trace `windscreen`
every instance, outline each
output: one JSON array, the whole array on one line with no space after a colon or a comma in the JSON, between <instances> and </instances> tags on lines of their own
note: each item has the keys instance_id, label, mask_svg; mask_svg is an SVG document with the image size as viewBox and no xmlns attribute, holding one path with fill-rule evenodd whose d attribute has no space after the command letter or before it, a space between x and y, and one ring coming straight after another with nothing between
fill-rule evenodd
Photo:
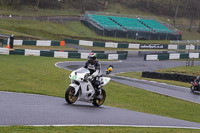
<instances>
[{"instance_id":1,"label":"windscreen","mask_svg":"<svg viewBox=\"0 0 200 133\"><path fill-rule=\"evenodd\" d=\"M90 73L88 69L82 67L80 68L74 72L81 73Z\"/></svg>"}]
</instances>

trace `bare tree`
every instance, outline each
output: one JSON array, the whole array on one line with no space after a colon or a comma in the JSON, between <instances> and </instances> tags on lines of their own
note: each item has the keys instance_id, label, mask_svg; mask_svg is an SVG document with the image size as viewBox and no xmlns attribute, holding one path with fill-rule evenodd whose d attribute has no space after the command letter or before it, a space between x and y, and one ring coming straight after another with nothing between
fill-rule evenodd
<instances>
[{"instance_id":1,"label":"bare tree","mask_svg":"<svg viewBox=\"0 0 200 133\"><path fill-rule=\"evenodd\" d=\"M21 0L16 0L17 5L20 5L21 4Z\"/></svg>"},{"instance_id":2,"label":"bare tree","mask_svg":"<svg viewBox=\"0 0 200 133\"><path fill-rule=\"evenodd\" d=\"M103 5L108 6L108 0L105 0L105 4Z\"/></svg>"},{"instance_id":3,"label":"bare tree","mask_svg":"<svg viewBox=\"0 0 200 133\"><path fill-rule=\"evenodd\" d=\"M152 0L146 0L147 4L147 8L150 9L150 5L152 2Z\"/></svg>"},{"instance_id":4,"label":"bare tree","mask_svg":"<svg viewBox=\"0 0 200 133\"><path fill-rule=\"evenodd\" d=\"M40 3L40 0L36 0L35 8L34 6L35 11L37 11Z\"/></svg>"},{"instance_id":5,"label":"bare tree","mask_svg":"<svg viewBox=\"0 0 200 133\"><path fill-rule=\"evenodd\" d=\"M174 24L175 26L176 22L177 17L180 4L182 1L183 0L178 0L176 7L174 19Z\"/></svg>"},{"instance_id":6,"label":"bare tree","mask_svg":"<svg viewBox=\"0 0 200 133\"><path fill-rule=\"evenodd\" d=\"M200 21L199 19L199 23L198 30L197 30L200 34Z\"/></svg>"},{"instance_id":7,"label":"bare tree","mask_svg":"<svg viewBox=\"0 0 200 133\"><path fill-rule=\"evenodd\" d=\"M200 3L199 0L190 0L192 1L188 1L189 10L191 15L189 17L190 21L188 31L191 31L192 27L192 26L194 19L197 19L198 11L199 11L199 7Z\"/></svg>"}]
</instances>

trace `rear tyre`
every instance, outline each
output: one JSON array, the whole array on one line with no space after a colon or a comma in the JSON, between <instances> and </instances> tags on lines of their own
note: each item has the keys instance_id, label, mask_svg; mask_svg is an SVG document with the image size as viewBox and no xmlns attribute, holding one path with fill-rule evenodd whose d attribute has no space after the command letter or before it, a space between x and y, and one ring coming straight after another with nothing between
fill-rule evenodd
<instances>
[{"instance_id":1,"label":"rear tyre","mask_svg":"<svg viewBox=\"0 0 200 133\"><path fill-rule=\"evenodd\" d=\"M75 95L74 96L75 92L75 88L70 86L69 86L67 90L66 91L65 95L65 99L68 104L73 104L75 101L76 103L76 101L78 98L78 93Z\"/></svg>"},{"instance_id":2,"label":"rear tyre","mask_svg":"<svg viewBox=\"0 0 200 133\"><path fill-rule=\"evenodd\" d=\"M195 88L196 87L192 86L190 88L193 93L195 89Z\"/></svg>"},{"instance_id":3,"label":"rear tyre","mask_svg":"<svg viewBox=\"0 0 200 133\"><path fill-rule=\"evenodd\" d=\"M98 97L94 98L93 103L93 105L99 107L97 106L101 106L104 102L106 98L106 93L104 89L103 90L102 88L101 93Z\"/></svg>"}]
</instances>

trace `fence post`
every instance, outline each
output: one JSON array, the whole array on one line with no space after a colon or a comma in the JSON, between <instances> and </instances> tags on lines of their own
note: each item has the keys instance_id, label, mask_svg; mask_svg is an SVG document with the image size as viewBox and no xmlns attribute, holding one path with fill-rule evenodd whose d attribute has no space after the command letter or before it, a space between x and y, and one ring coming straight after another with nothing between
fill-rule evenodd
<instances>
[{"instance_id":1,"label":"fence post","mask_svg":"<svg viewBox=\"0 0 200 133\"><path fill-rule=\"evenodd\" d=\"M192 60L191 66L194 66L194 57Z\"/></svg>"},{"instance_id":2,"label":"fence post","mask_svg":"<svg viewBox=\"0 0 200 133\"><path fill-rule=\"evenodd\" d=\"M13 47L14 39L14 35L11 35L10 38L10 44L9 42L10 45L11 50Z\"/></svg>"}]
</instances>

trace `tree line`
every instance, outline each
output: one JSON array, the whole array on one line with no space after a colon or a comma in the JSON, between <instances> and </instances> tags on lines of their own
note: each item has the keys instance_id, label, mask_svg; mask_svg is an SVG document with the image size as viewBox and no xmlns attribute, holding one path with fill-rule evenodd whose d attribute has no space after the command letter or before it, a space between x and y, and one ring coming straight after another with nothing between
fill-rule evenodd
<instances>
[{"instance_id":1,"label":"tree line","mask_svg":"<svg viewBox=\"0 0 200 133\"><path fill-rule=\"evenodd\" d=\"M141 10L146 11L162 16L167 16L174 17L173 22L174 25L176 25L177 16L178 17L188 18L190 21L190 22L188 30L190 31L192 27L192 24L194 21L195 20L199 21L198 32L200 32L200 0L118 0L118 2L131 8L136 8Z\"/></svg>"},{"instance_id":2,"label":"tree line","mask_svg":"<svg viewBox=\"0 0 200 133\"><path fill-rule=\"evenodd\" d=\"M61 9L67 6L67 7L71 7L79 9L82 9L82 11L88 10L92 10L97 11L104 8L104 4L106 0L105 1L103 0L0 0L0 5L13 6L20 9L20 6L25 5L29 5L33 6L36 11L37 11L38 8L42 8L57 9Z\"/></svg>"}]
</instances>

